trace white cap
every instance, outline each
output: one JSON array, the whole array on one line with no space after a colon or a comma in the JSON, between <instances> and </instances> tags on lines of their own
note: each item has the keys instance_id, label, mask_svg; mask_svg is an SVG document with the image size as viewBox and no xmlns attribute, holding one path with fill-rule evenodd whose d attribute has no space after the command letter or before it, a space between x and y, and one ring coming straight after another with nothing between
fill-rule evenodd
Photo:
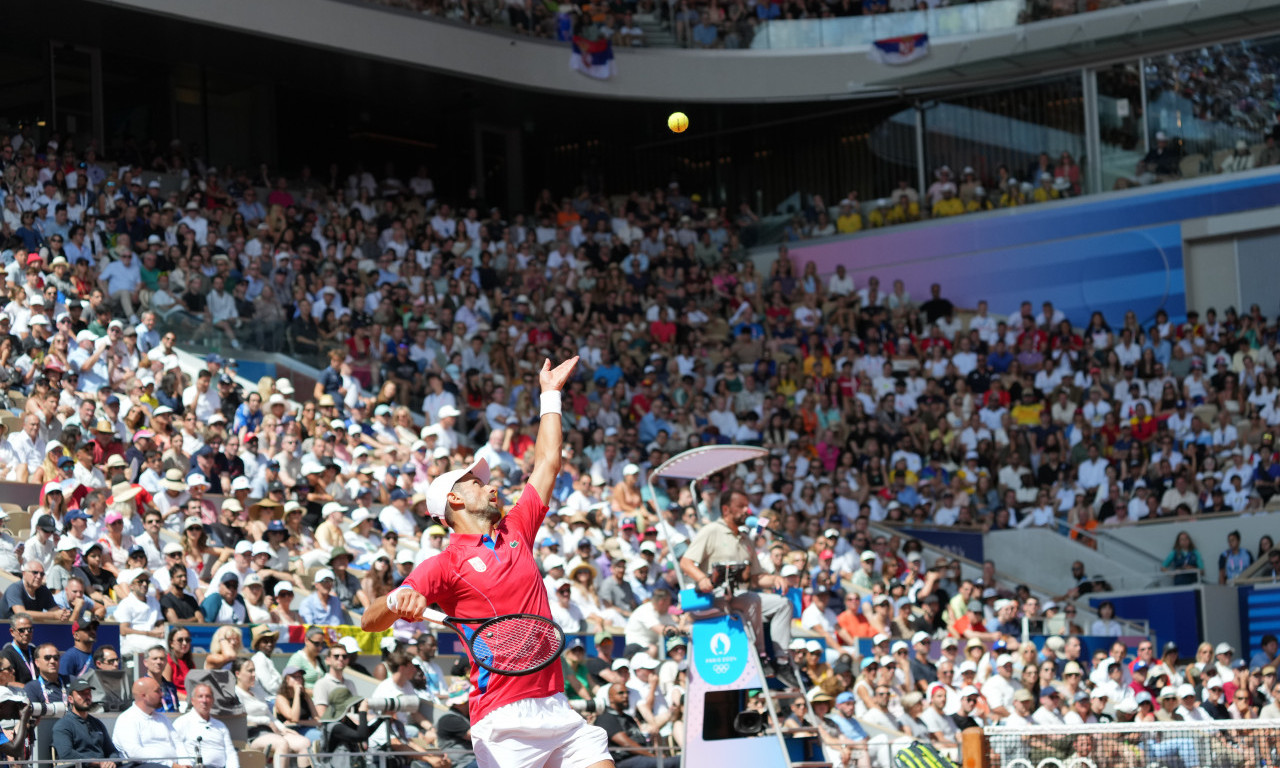
<instances>
[{"instance_id":1,"label":"white cap","mask_svg":"<svg viewBox=\"0 0 1280 768\"><path fill-rule=\"evenodd\" d=\"M354 637L349 636L345 636L340 638L337 644L343 648L348 654L358 655L361 651L360 645Z\"/></svg>"},{"instance_id":2,"label":"white cap","mask_svg":"<svg viewBox=\"0 0 1280 768\"><path fill-rule=\"evenodd\" d=\"M177 542L169 542L163 549L163 554L179 554L183 553L183 548L181 544ZM63 539L64 542L70 543L71 539ZM74 544L71 545L74 549ZM61 546L60 542L59 549Z\"/></svg>"},{"instance_id":3,"label":"white cap","mask_svg":"<svg viewBox=\"0 0 1280 768\"><path fill-rule=\"evenodd\" d=\"M625 658L618 658L614 660L611 668L615 671L624 668L630 669L631 666L629 661Z\"/></svg>"},{"instance_id":4,"label":"white cap","mask_svg":"<svg viewBox=\"0 0 1280 768\"><path fill-rule=\"evenodd\" d=\"M639 549L640 552L648 552L657 555L657 545L650 541L645 541L640 544Z\"/></svg>"},{"instance_id":5,"label":"white cap","mask_svg":"<svg viewBox=\"0 0 1280 768\"><path fill-rule=\"evenodd\" d=\"M469 473L474 475L483 483L488 483L490 476L489 467L485 459L480 458L464 469L454 470L442 474L429 484L426 494L426 504L428 514L443 521L446 509L447 497L456 483L465 475Z\"/></svg>"},{"instance_id":6,"label":"white cap","mask_svg":"<svg viewBox=\"0 0 1280 768\"><path fill-rule=\"evenodd\" d=\"M242 540L236 544L234 550L236 554L249 554L253 548L253 543L247 540Z\"/></svg>"},{"instance_id":7,"label":"white cap","mask_svg":"<svg viewBox=\"0 0 1280 768\"><path fill-rule=\"evenodd\" d=\"M873 646L886 642L891 639L890 635L886 633L879 633L873 637Z\"/></svg>"},{"instance_id":8,"label":"white cap","mask_svg":"<svg viewBox=\"0 0 1280 768\"><path fill-rule=\"evenodd\" d=\"M283 592L287 592L293 595L293 587L290 582L281 580L277 582L273 590L275 595L278 596Z\"/></svg>"},{"instance_id":9,"label":"white cap","mask_svg":"<svg viewBox=\"0 0 1280 768\"><path fill-rule=\"evenodd\" d=\"M437 417L440 418L461 416L461 411L452 405L445 405L437 410Z\"/></svg>"},{"instance_id":10,"label":"white cap","mask_svg":"<svg viewBox=\"0 0 1280 768\"><path fill-rule=\"evenodd\" d=\"M234 493L240 490L251 490L251 485L248 479L243 476L238 477L232 482L230 490Z\"/></svg>"},{"instance_id":11,"label":"white cap","mask_svg":"<svg viewBox=\"0 0 1280 768\"><path fill-rule=\"evenodd\" d=\"M660 662L642 651L634 655L631 659L631 665L633 669L641 669L652 670L660 667Z\"/></svg>"},{"instance_id":12,"label":"white cap","mask_svg":"<svg viewBox=\"0 0 1280 768\"><path fill-rule=\"evenodd\" d=\"M866 550L861 553L860 559L864 561L874 561L877 556L875 552L871 550Z\"/></svg>"},{"instance_id":13,"label":"white cap","mask_svg":"<svg viewBox=\"0 0 1280 768\"><path fill-rule=\"evenodd\" d=\"M566 564L564 558L558 555L550 555L543 560L543 566L546 571L549 571L555 568L563 568Z\"/></svg>"},{"instance_id":14,"label":"white cap","mask_svg":"<svg viewBox=\"0 0 1280 768\"><path fill-rule=\"evenodd\" d=\"M959 697L962 699L971 696L976 696L980 695L979 689L971 685L966 685L959 692Z\"/></svg>"},{"instance_id":15,"label":"white cap","mask_svg":"<svg viewBox=\"0 0 1280 768\"><path fill-rule=\"evenodd\" d=\"M327 517L335 512L340 513L345 513L347 507L337 502L327 502L322 508L322 516Z\"/></svg>"},{"instance_id":16,"label":"white cap","mask_svg":"<svg viewBox=\"0 0 1280 768\"><path fill-rule=\"evenodd\" d=\"M370 519L370 513L368 509L361 507L355 510L351 515L351 520L353 524L358 524L366 520Z\"/></svg>"},{"instance_id":17,"label":"white cap","mask_svg":"<svg viewBox=\"0 0 1280 768\"><path fill-rule=\"evenodd\" d=\"M270 545L261 540L252 544L252 555L256 556L260 554L273 555L274 553Z\"/></svg>"},{"instance_id":18,"label":"white cap","mask_svg":"<svg viewBox=\"0 0 1280 768\"><path fill-rule=\"evenodd\" d=\"M1014 663L1014 659L1012 655L1008 654L1002 654L997 657L995 666L1000 667L1005 665Z\"/></svg>"},{"instance_id":19,"label":"white cap","mask_svg":"<svg viewBox=\"0 0 1280 768\"><path fill-rule=\"evenodd\" d=\"M414 564L415 560L413 552L407 549L403 549L398 551L395 559L396 563Z\"/></svg>"},{"instance_id":20,"label":"white cap","mask_svg":"<svg viewBox=\"0 0 1280 768\"><path fill-rule=\"evenodd\" d=\"M788 564L783 566L780 572L780 576L784 578L792 576L799 576L799 570L792 564Z\"/></svg>"},{"instance_id":21,"label":"white cap","mask_svg":"<svg viewBox=\"0 0 1280 768\"><path fill-rule=\"evenodd\" d=\"M968 672L976 674L977 670L977 666L972 660L966 660L960 664L956 670L959 675Z\"/></svg>"},{"instance_id":22,"label":"white cap","mask_svg":"<svg viewBox=\"0 0 1280 768\"><path fill-rule=\"evenodd\" d=\"M328 568L323 568L315 573L313 581L315 583L319 583L327 579L335 579L335 576L332 570Z\"/></svg>"},{"instance_id":23,"label":"white cap","mask_svg":"<svg viewBox=\"0 0 1280 768\"><path fill-rule=\"evenodd\" d=\"M1184 683L1177 687L1177 697L1181 699L1189 696L1193 697L1197 695L1194 686Z\"/></svg>"},{"instance_id":24,"label":"white cap","mask_svg":"<svg viewBox=\"0 0 1280 768\"><path fill-rule=\"evenodd\" d=\"M1204 685L1205 689L1221 688L1224 686L1221 678L1217 676L1214 676L1209 678Z\"/></svg>"},{"instance_id":25,"label":"white cap","mask_svg":"<svg viewBox=\"0 0 1280 768\"><path fill-rule=\"evenodd\" d=\"M793 639L788 648L790 650L806 650L807 646L806 641L802 638L793 638Z\"/></svg>"},{"instance_id":26,"label":"white cap","mask_svg":"<svg viewBox=\"0 0 1280 768\"><path fill-rule=\"evenodd\" d=\"M918 644L922 642L931 642L931 635L923 631L918 631L912 636L911 641L912 645Z\"/></svg>"},{"instance_id":27,"label":"white cap","mask_svg":"<svg viewBox=\"0 0 1280 768\"><path fill-rule=\"evenodd\" d=\"M1226 654L1234 654L1234 648L1229 643L1223 642L1217 645L1214 651L1215 655Z\"/></svg>"},{"instance_id":28,"label":"white cap","mask_svg":"<svg viewBox=\"0 0 1280 768\"><path fill-rule=\"evenodd\" d=\"M634 475L639 474L640 469L635 463L629 463L623 467L623 476Z\"/></svg>"}]
</instances>

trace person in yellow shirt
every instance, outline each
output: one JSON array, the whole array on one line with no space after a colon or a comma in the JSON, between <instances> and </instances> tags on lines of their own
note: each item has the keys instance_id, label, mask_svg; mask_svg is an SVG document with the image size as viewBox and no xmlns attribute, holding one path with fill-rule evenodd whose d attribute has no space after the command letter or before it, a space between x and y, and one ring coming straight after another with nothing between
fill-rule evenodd
<instances>
[{"instance_id":1,"label":"person in yellow shirt","mask_svg":"<svg viewBox=\"0 0 1280 768\"><path fill-rule=\"evenodd\" d=\"M897 198L897 203L887 212L887 219L889 224L899 224L917 221L920 219L920 212L918 203L911 201L907 195L903 194Z\"/></svg>"},{"instance_id":2,"label":"person in yellow shirt","mask_svg":"<svg viewBox=\"0 0 1280 768\"><path fill-rule=\"evenodd\" d=\"M966 213L971 213L990 210L993 208L991 201L987 196L985 188L981 186L977 186L974 190L973 196L965 205L965 209Z\"/></svg>"},{"instance_id":3,"label":"person in yellow shirt","mask_svg":"<svg viewBox=\"0 0 1280 768\"><path fill-rule=\"evenodd\" d=\"M863 229L863 221L860 211L854 206L853 201L848 198L840 202L840 210L836 223L837 231L842 234L847 234L859 232Z\"/></svg>"},{"instance_id":4,"label":"person in yellow shirt","mask_svg":"<svg viewBox=\"0 0 1280 768\"><path fill-rule=\"evenodd\" d=\"M1010 415L1016 424L1026 427L1038 426L1039 422L1039 417L1044 408L1043 402L1035 400L1035 391L1028 387L1023 389L1021 400L1010 410Z\"/></svg>"},{"instance_id":5,"label":"person in yellow shirt","mask_svg":"<svg viewBox=\"0 0 1280 768\"><path fill-rule=\"evenodd\" d=\"M963 204L956 195L956 190L954 184L948 183L942 187L942 199L935 203L932 210L932 216L935 218L948 217L963 214L965 211Z\"/></svg>"},{"instance_id":6,"label":"person in yellow shirt","mask_svg":"<svg viewBox=\"0 0 1280 768\"><path fill-rule=\"evenodd\" d=\"M867 221L869 228L875 229L884 227L889 224L902 223L897 221L890 221L891 213L887 199L882 198L877 201L877 207L868 214Z\"/></svg>"},{"instance_id":7,"label":"person in yellow shirt","mask_svg":"<svg viewBox=\"0 0 1280 768\"><path fill-rule=\"evenodd\" d=\"M1040 203L1058 199L1061 195L1059 191L1053 187L1053 177L1047 173L1042 173L1039 180L1040 184L1034 191L1032 197L1035 203Z\"/></svg>"},{"instance_id":8,"label":"person in yellow shirt","mask_svg":"<svg viewBox=\"0 0 1280 768\"><path fill-rule=\"evenodd\" d=\"M1026 203L1021 193L1021 188L1018 181L1014 178L1010 178L1007 183L1005 192L1002 194L999 205L1000 208L1007 208L1020 206Z\"/></svg>"}]
</instances>

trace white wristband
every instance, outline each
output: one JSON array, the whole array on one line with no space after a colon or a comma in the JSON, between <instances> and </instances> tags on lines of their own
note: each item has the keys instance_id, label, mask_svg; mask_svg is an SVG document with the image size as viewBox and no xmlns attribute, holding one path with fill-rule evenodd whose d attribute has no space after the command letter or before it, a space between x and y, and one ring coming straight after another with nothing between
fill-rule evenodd
<instances>
[{"instance_id":1,"label":"white wristband","mask_svg":"<svg viewBox=\"0 0 1280 768\"><path fill-rule=\"evenodd\" d=\"M404 590L411 588L403 585L398 587L386 595L386 602L387 608L392 611L396 611L396 597L398 592Z\"/></svg>"},{"instance_id":2,"label":"white wristband","mask_svg":"<svg viewBox=\"0 0 1280 768\"><path fill-rule=\"evenodd\" d=\"M562 415L562 393L559 391L545 391L540 394L540 416L551 414Z\"/></svg>"}]
</instances>

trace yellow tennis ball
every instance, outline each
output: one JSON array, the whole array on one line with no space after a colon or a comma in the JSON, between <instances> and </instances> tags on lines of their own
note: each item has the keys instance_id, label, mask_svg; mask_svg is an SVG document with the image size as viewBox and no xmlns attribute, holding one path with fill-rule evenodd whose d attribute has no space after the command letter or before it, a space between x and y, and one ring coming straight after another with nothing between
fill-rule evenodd
<instances>
[{"instance_id":1,"label":"yellow tennis ball","mask_svg":"<svg viewBox=\"0 0 1280 768\"><path fill-rule=\"evenodd\" d=\"M689 124L689 118L682 112L673 112L668 119L668 126L671 131L675 133L681 133L685 131Z\"/></svg>"}]
</instances>

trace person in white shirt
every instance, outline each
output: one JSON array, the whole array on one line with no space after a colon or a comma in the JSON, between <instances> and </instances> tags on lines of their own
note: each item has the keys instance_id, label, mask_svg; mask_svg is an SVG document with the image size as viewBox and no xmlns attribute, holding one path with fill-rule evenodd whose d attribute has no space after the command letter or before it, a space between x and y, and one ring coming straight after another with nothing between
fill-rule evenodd
<instances>
[{"instance_id":1,"label":"person in white shirt","mask_svg":"<svg viewBox=\"0 0 1280 768\"><path fill-rule=\"evenodd\" d=\"M151 592L151 574L144 569L128 569L120 573L118 583L127 586L129 593L117 606L113 619L120 624L121 645L119 650L123 654L133 654L144 653L164 640L163 615L159 602Z\"/></svg>"},{"instance_id":2,"label":"person in white shirt","mask_svg":"<svg viewBox=\"0 0 1280 768\"><path fill-rule=\"evenodd\" d=\"M622 655L627 656L643 651L653 655L657 653L657 646L660 641L675 630L676 622L669 612L672 601L671 593L664 588L654 590L651 599L639 605L627 620L624 633L626 646Z\"/></svg>"},{"instance_id":3,"label":"person in white shirt","mask_svg":"<svg viewBox=\"0 0 1280 768\"><path fill-rule=\"evenodd\" d=\"M829 278L827 289L828 295L834 297L843 297L848 296L854 292L856 288L854 279L847 274L845 265L841 264L836 266L836 272Z\"/></svg>"},{"instance_id":4,"label":"person in white shirt","mask_svg":"<svg viewBox=\"0 0 1280 768\"><path fill-rule=\"evenodd\" d=\"M40 422L37 416L28 412L24 417L22 430L10 435L7 442L13 457L13 463L9 468L5 480L17 482L27 482L29 476L40 467L44 459L46 441L40 437Z\"/></svg>"},{"instance_id":5,"label":"person in white shirt","mask_svg":"<svg viewBox=\"0 0 1280 768\"><path fill-rule=\"evenodd\" d=\"M922 713L921 718L929 731L933 745L940 748L954 748L958 746L957 736L958 729L951 717L947 716L945 712L948 696L948 692L946 686L936 683L929 687L929 700L930 706Z\"/></svg>"},{"instance_id":6,"label":"person in white shirt","mask_svg":"<svg viewBox=\"0 0 1280 768\"><path fill-rule=\"evenodd\" d=\"M1087 490L1099 487L1106 481L1106 472L1107 462L1099 456L1099 450L1097 444L1091 444L1088 448L1088 459L1080 464L1078 468L1078 481L1081 487Z\"/></svg>"},{"instance_id":7,"label":"person in white shirt","mask_svg":"<svg viewBox=\"0 0 1280 768\"><path fill-rule=\"evenodd\" d=\"M1046 686L1041 692L1041 705L1031 716L1032 723L1036 725L1049 726L1061 726L1065 724L1063 717L1059 712L1059 706L1061 698L1060 693L1051 686Z\"/></svg>"},{"instance_id":8,"label":"person in white shirt","mask_svg":"<svg viewBox=\"0 0 1280 768\"><path fill-rule=\"evenodd\" d=\"M182 755L187 755L208 768L239 768L238 754L229 730L224 723L211 717L214 695L212 686L203 682L195 685L188 693L189 710L173 722L173 730Z\"/></svg>"},{"instance_id":9,"label":"person in white shirt","mask_svg":"<svg viewBox=\"0 0 1280 768\"><path fill-rule=\"evenodd\" d=\"M1213 719L1206 710L1201 707L1199 698L1194 687L1185 683L1178 687L1177 694L1180 704L1176 710L1176 714L1180 715L1184 721L1200 721Z\"/></svg>"},{"instance_id":10,"label":"person in white shirt","mask_svg":"<svg viewBox=\"0 0 1280 768\"><path fill-rule=\"evenodd\" d=\"M181 757L184 753L179 744L171 721L162 713L158 711L162 700L161 688L156 680L148 676L135 681L132 690L134 704L118 716L112 732L112 740L117 748L132 761L159 761L163 764L173 764L175 757Z\"/></svg>"},{"instance_id":11,"label":"person in white shirt","mask_svg":"<svg viewBox=\"0 0 1280 768\"><path fill-rule=\"evenodd\" d=\"M825 640L827 647L838 648L841 644L835 633L835 629L837 625L837 617L834 611L827 607L830 596L829 591L820 587L814 590L810 604L805 609L801 618L801 627L819 635Z\"/></svg>"},{"instance_id":12,"label":"person in white shirt","mask_svg":"<svg viewBox=\"0 0 1280 768\"><path fill-rule=\"evenodd\" d=\"M981 692L983 696L987 701L992 719L998 721L1003 720L1014 713L1014 696L1017 691L1017 685L1013 680L1014 658L1009 654L1002 654L997 657L995 666L996 674L987 679L982 685Z\"/></svg>"},{"instance_id":13,"label":"person in white shirt","mask_svg":"<svg viewBox=\"0 0 1280 768\"><path fill-rule=\"evenodd\" d=\"M1054 506L1049 501L1048 493L1044 490L1040 490L1037 495L1037 505L1024 514L1016 527L1023 528L1031 527L1056 528L1057 522Z\"/></svg>"},{"instance_id":14,"label":"person in white shirt","mask_svg":"<svg viewBox=\"0 0 1280 768\"><path fill-rule=\"evenodd\" d=\"M182 396L184 405L190 408L194 407L197 420L202 423L207 423L209 418L221 408L221 397L211 386L212 373L206 368L199 371L195 383L185 389ZM196 449L184 441L184 448L192 452Z\"/></svg>"},{"instance_id":15,"label":"person in white shirt","mask_svg":"<svg viewBox=\"0 0 1280 768\"><path fill-rule=\"evenodd\" d=\"M430 720L416 710L409 712L401 710L391 717L385 718L368 740L370 751L418 751L409 742L418 734L418 727L430 724ZM389 674L371 693L369 699L394 698L417 695L411 682L418 668L404 649L391 651L384 662Z\"/></svg>"}]
</instances>

